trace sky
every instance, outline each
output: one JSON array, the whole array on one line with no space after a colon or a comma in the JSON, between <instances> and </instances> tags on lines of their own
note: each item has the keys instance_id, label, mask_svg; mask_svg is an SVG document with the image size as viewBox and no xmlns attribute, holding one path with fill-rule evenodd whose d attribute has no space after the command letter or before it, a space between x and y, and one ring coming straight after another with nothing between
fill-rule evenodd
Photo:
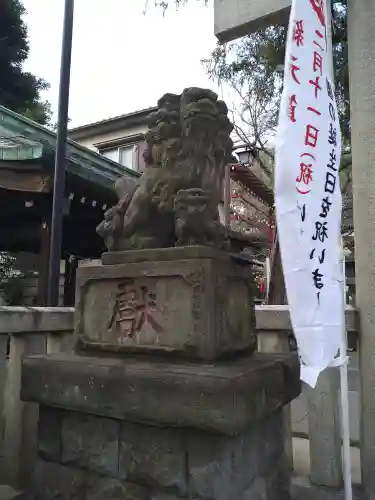
<instances>
[{"instance_id":1,"label":"sky","mask_svg":"<svg viewBox=\"0 0 375 500\"><path fill-rule=\"evenodd\" d=\"M149 0L149 7L144 15L145 0L75 0L75 6L69 116L71 120L70 127L74 127L156 105L157 99L167 92L180 93L185 87L198 86L216 89L215 84L209 80L200 61L208 56L217 43L214 35L213 6L204 7L202 0L189 0L188 4L176 11L172 5L163 17L162 9L154 7L154 0ZM52 87L42 96L51 102L55 121L57 108L64 0L22 0L28 14L24 17L28 27L30 54L25 69L48 81Z\"/></svg>"}]
</instances>

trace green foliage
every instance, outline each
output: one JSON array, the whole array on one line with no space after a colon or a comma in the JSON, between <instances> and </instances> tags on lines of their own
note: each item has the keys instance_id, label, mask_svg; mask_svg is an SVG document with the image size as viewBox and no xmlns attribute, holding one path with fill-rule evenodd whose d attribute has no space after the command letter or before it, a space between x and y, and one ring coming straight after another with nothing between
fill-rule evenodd
<instances>
[{"instance_id":1,"label":"green foliage","mask_svg":"<svg viewBox=\"0 0 375 500\"><path fill-rule=\"evenodd\" d=\"M233 117L236 132L242 142L257 152L263 169L269 174L271 169L266 169L266 162L260 160L262 155L272 156L272 152L266 147L266 139L272 135L277 118L282 88L283 71L287 26L271 26L265 29L261 29L239 40L223 45L218 45L211 55L210 59L202 61L208 74L218 85L223 83L234 92L236 99ZM353 232L353 210L351 164L350 145L350 117L347 30L347 0L340 0L333 3L332 10L332 37L337 106L339 110L344 150L340 172L340 179L343 198L343 216L342 225L343 235Z\"/></svg>"},{"instance_id":2,"label":"green foliage","mask_svg":"<svg viewBox=\"0 0 375 500\"><path fill-rule=\"evenodd\" d=\"M284 64L286 31L286 26L270 26L269 28L256 31L248 36L225 45L219 45L213 52L210 59L203 61L209 75L218 83L224 82L233 87L237 95L240 85L244 87L241 91L240 101L247 96L252 103L256 98L266 105L268 99L272 109L277 106L282 90L280 68ZM332 5L332 36L337 102L340 113L344 142L350 144L349 84L348 67L347 24L347 0L333 0ZM155 4L165 10L171 6L179 8L190 0L154 0ZM273 117L267 116L267 122L266 127L271 127ZM195 0L206 5L213 0ZM244 102L240 102L240 111L243 115Z\"/></svg>"},{"instance_id":3,"label":"green foliage","mask_svg":"<svg viewBox=\"0 0 375 500\"><path fill-rule=\"evenodd\" d=\"M21 305L22 303L25 279L31 276L35 276L34 272L27 270L18 269L17 260L16 256L7 252L0 252L0 293L7 305Z\"/></svg>"},{"instance_id":4,"label":"green foliage","mask_svg":"<svg viewBox=\"0 0 375 500\"><path fill-rule=\"evenodd\" d=\"M346 146L350 145L350 120L349 97L349 81L348 58L347 22L347 0L341 0L333 3L332 12L332 22L333 20L332 35L334 66L336 93L336 98L340 116L344 143Z\"/></svg>"},{"instance_id":5,"label":"green foliage","mask_svg":"<svg viewBox=\"0 0 375 500\"><path fill-rule=\"evenodd\" d=\"M0 104L33 120L42 124L49 124L51 116L50 103L41 100L40 96L42 91L48 89L47 82L23 70L23 65L29 54L29 47L27 39L27 28L22 18L25 12L22 2L18 0L1 0L0 5ZM8 253L0 252L0 291L9 305L16 305L22 303L24 280L31 272L23 272L17 269L16 257Z\"/></svg>"},{"instance_id":6,"label":"green foliage","mask_svg":"<svg viewBox=\"0 0 375 500\"><path fill-rule=\"evenodd\" d=\"M270 26L233 42L223 45L218 45L209 59L202 61L209 76L220 85L224 84L233 92L235 104L232 110L235 130L241 142L257 153L261 164L267 174L273 174L266 161L262 161L262 157L269 156L272 161L272 151L267 146L267 140L272 134L276 123L282 89L283 68L285 56L286 26ZM347 0L333 0L332 5L332 39L337 106L339 110L344 150L340 171L340 179L343 196L343 234L350 234L353 230L352 185L350 143L349 73L348 67L347 18ZM169 5L179 7L189 0L173 0L160 2L156 0L156 4L166 9ZM206 0L197 0L206 4Z\"/></svg>"},{"instance_id":7,"label":"green foliage","mask_svg":"<svg viewBox=\"0 0 375 500\"><path fill-rule=\"evenodd\" d=\"M22 2L19 0L1 0L0 9L0 104L14 111L24 115L42 124L48 124L51 117L51 112L49 103L41 100L40 96L42 91L48 89L48 84L42 79L35 76L28 72L23 71L23 65L29 54L29 47L27 39L27 28L22 18L25 12Z\"/></svg>"},{"instance_id":8,"label":"green foliage","mask_svg":"<svg viewBox=\"0 0 375 500\"><path fill-rule=\"evenodd\" d=\"M234 101L232 112L235 130L240 141L249 146L251 150L260 150L267 153L266 142L276 125L282 88L282 76L278 68L284 61L286 29L281 26L271 26L265 29L259 30L249 36L243 38L239 41L224 45L218 45L211 55L210 59L204 60L203 64L209 76L220 85L225 85L233 95Z\"/></svg>"},{"instance_id":9,"label":"green foliage","mask_svg":"<svg viewBox=\"0 0 375 500\"><path fill-rule=\"evenodd\" d=\"M211 55L210 59L202 61L210 77L219 84L223 82L233 89L239 98L241 114L255 112L255 132L260 129L263 133L271 131L276 121L278 108L282 90L282 68L284 64L287 26L271 26L265 29L261 29L247 36L233 42L223 45L218 45ZM333 4L332 11L332 35L336 88L336 96L341 122L344 142L348 145L350 138L348 58L347 43L347 0L341 0ZM254 122L249 131L251 136L254 132ZM263 115L266 107L268 112ZM258 111L259 105L262 111Z\"/></svg>"}]
</instances>

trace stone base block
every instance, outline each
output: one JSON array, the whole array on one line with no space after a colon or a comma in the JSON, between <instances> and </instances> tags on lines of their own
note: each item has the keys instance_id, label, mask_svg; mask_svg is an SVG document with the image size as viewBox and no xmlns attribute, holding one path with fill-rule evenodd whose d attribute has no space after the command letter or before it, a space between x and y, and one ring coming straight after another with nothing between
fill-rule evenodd
<instances>
[{"instance_id":1,"label":"stone base block","mask_svg":"<svg viewBox=\"0 0 375 500\"><path fill-rule=\"evenodd\" d=\"M33 488L36 500L68 499L83 500L105 499L160 500L194 499L203 500L290 500L290 472L284 449L283 406L300 393L298 357L259 355L214 365L172 364L162 360L129 358L105 359L63 355L34 357L23 360L22 398L39 403L38 457Z\"/></svg>"},{"instance_id":2,"label":"stone base block","mask_svg":"<svg viewBox=\"0 0 375 500\"><path fill-rule=\"evenodd\" d=\"M254 306L253 299L254 285L249 266L242 266L228 254L209 247L183 247L108 253L103 255L103 264L80 267L77 274L76 332L79 349L113 352L149 352L176 353L186 357L213 360L226 354L245 350L252 351L256 347Z\"/></svg>"},{"instance_id":3,"label":"stone base block","mask_svg":"<svg viewBox=\"0 0 375 500\"><path fill-rule=\"evenodd\" d=\"M185 499L226 500L238 499L289 500L289 476L287 464L284 454L281 409L252 428L233 437L191 429L159 428L80 413L75 413L43 406L39 409L45 425L50 419L53 436L40 427L38 440L39 448L39 458L36 466L33 490L36 500L51 500L57 498L84 500L104 499L159 500Z\"/></svg>"},{"instance_id":4,"label":"stone base block","mask_svg":"<svg viewBox=\"0 0 375 500\"><path fill-rule=\"evenodd\" d=\"M229 435L236 435L280 408L299 395L300 391L298 356L292 356L258 354L232 361L204 365L173 363L154 359L120 358L98 358L59 354L48 356L38 356L26 358L23 363L22 389L21 393L24 400L114 418L165 426L197 428Z\"/></svg>"}]
</instances>

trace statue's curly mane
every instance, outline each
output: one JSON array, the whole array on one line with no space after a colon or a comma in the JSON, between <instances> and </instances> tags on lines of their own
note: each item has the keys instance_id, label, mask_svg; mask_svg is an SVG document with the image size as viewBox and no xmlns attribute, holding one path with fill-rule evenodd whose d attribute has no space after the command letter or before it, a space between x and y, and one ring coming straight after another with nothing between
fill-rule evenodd
<instances>
[{"instance_id":1,"label":"statue's curly mane","mask_svg":"<svg viewBox=\"0 0 375 500\"><path fill-rule=\"evenodd\" d=\"M208 153L215 156L216 163L225 163L229 161L233 145L230 136L233 126L227 116L228 110L224 101L220 101L215 93L209 90L194 88L187 88L181 95L171 94L165 94L158 102L158 109L149 115L147 121L149 129L145 136L147 145L147 150L151 160L153 149L159 145L161 147L174 140L177 145L179 139L180 151L180 156L204 155ZM165 156L166 160L169 156L167 149ZM153 165L158 164L157 158ZM175 150L172 154L176 156Z\"/></svg>"},{"instance_id":2,"label":"statue's curly mane","mask_svg":"<svg viewBox=\"0 0 375 500\"><path fill-rule=\"evenodd\" d=\"M219 100L217 95L210 90L195 88L187 88L181 95L165 94L158 102L158 109L150 114L147 119L148 131L145 136L147 147L144 156L147 167L138 186L127 205L123 218L122 238L118 238L119 210L115 210L116 216L116 238L112 233L110 221L111 213L107 218L104 230L101 224L99 232L106 240L112 242L111 249L138 248L172 245L182 241L193 241L188 232L196 234L195 240L202 237L202 242L213 241L218 217L217 206L221 198L224 169L230 158L233 144L230 138L232 127L227 115L228 111L224 102ZM198 231L192 230L198 219L191 216L192 211L196 213L206 213L201 227ZM178 205L178 227L184 238L176 236L176 213ZM192 204L190 211L181 210L181 202L187 205ZM194 197L182 194L191 190L195 193ZM188 221L184 219L184 213L189 214ZM204 210L204 206L209 205L210 209ZM125 192L120 198L125 199ZM179 201L175 206L176 196Z\"/></svg>"}]
</instances>

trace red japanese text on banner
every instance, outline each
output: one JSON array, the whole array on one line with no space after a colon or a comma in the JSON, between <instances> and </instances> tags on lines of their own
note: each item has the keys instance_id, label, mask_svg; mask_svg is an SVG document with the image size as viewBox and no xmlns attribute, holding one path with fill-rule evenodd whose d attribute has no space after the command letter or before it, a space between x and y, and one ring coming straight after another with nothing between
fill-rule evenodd
<instances>
[{"instance_id":1,"label":"red japanese text on banner","mask_svg":"<svg viewBox=\"0 0 375 500\"><path fill-rule=\"evenodd\" d=\"M293 0L288 34L285 64L284 87L280 112L276 151L275 196L277 224L287 294L293 329L296 337L301 363L301 378L311 386L315 386L319 373L327 367L337 355L343 326L340 251L341 195L339 180L341 141L338 113L330 75L331 54L327 50L325 14L325 0Z\"/></svg>"}]
</instances>

